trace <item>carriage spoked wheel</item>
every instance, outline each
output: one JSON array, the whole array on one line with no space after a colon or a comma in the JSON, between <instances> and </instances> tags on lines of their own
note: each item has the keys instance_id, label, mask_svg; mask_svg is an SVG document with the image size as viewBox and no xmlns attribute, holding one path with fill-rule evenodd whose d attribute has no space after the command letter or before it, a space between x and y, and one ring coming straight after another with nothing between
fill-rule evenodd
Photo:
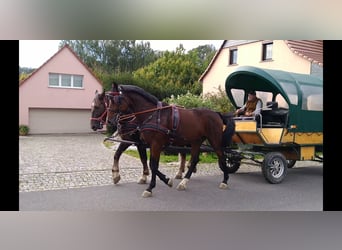
<instances>
[{"instance_id":1,"label":"carriage spoked wheel","mask_svg":"<svg viewBox=\"0 0 342 250\"><path fill-rule=\"evenodd\" d=\"M286 177L288 168L287 167L288 163L284 155L278 152L270 152L266 154L262 163L262 172L265 178L268 182L272 184L276 184L281 183L284 179Z\"/></svg>"},{"instance_id":2,"label":"carriage spoked wheel","mask_svg":"<svg viewBox=\"0 0 342 250\"><path fill-rule=\"evenodd\" d=\"M291 168L295 165L296 161L297 160L287 160L288 165L286 166L289 168Z\"/></svg>"}]
</instances>

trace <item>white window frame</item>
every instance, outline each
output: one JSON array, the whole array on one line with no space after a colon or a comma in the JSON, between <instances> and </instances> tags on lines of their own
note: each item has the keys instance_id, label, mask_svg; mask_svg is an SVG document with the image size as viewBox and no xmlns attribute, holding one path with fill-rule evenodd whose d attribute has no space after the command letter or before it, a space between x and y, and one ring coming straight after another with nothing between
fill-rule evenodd
<instances>
[{"instance_id":1,"label":"white window frame","mask_svg":"<svg viewBox=\"0 0 342 250\"><path fill-rule=\"evenodd\" d=\"M50 72L49 74L48 85L49 87L56 88L68 88L79 89L83 89L83 80L84 76L82 75L71 74L53 73ZM62 85L62 78L63 74L65 76L70 76L70 86L68 86ZM58 85L51 85L50 78L53 75L58 76ZM81 77L81 86L74 86L74 78L77 77Z\"/></svg>"}]
</instances>

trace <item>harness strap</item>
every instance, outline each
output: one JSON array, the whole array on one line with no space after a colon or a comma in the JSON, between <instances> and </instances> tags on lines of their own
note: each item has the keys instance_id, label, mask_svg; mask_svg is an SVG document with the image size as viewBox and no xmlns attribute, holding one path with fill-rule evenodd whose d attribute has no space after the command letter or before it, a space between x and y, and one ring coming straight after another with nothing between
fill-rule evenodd
<instances>
[{"instance_id":1,"label":"harness strap","mask_svg":"<svg viewBox=\"0 0 342 250\"><path fill-rule=\"evenodd\" d=\"M172 105L172 129L174 133L175 133L178 128L180 119L179 113L179 109L174 105Z\"/></svg>"},{"instance_id":2,"label":"harness strap","mask_svg":"<svg viewBox=\"0 0 342 250\"><path fill-rule=\"evenodd\" d=\"M138 125L137 122L133 121L135 122L129 121L131 122L126 122L123 124L118 123L118 129L119 133L121 136L129 134L130 135L134 134L138 129Z\"/></svg>"},{"instance_id":3,"label":"harness strap","mask_svg":"<svg viewBox=\"0 0 342 250\"><path fill-rule=\"evenodd\" d=\"M152 123L147 123L140 127L140 129L141 132L146 131L155 131L163 133L167 135L171 135L171 133L172 131L164 127L160 126L160 124Z\"/></svg>"},{"instance_id":4,"label":"harness strap","mask_svg":"<svg viewBox=\"0 0 342 250\"><path fill-rule=\"evenodd\" d=\"M179 110L175 105L172 105L172 112L171 117L172 121L172 128L170 129L160 125L160 111L159 109L158 114L157 123L149 122L144 124L139 128L141 132L146 131L155 131L163 133L169 136L169 140L171 144L172 144L174 140L177 136L177 131L179 124L180 121Z\"/></svg>"},{"instance_id":5,"label":"harness strap","mask_svg":"<svg viewBox=\"0 0 342 250\"><path fill-rule=\"evenodd\" d=\"M158 112L157 124L160 124L160 112L161 114L160 109L162 106L162 102L160 101L159 100L157 104Z\"/></svg>"}]
</instances>

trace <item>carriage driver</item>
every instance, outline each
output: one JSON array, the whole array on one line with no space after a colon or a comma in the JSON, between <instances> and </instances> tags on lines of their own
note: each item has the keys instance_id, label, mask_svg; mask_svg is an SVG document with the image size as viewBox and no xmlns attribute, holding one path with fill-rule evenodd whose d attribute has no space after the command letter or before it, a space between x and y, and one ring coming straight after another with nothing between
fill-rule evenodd
<instances>
[{"instance_id":1,"label":"carriage driver","mask_svg":"<svg viewBox=\"0 0 342 250\"><path fill-rule=\"evenodd\" d=\"M260 113L262 107L262 103L261 99L256 96L256 92L254 91L250 91L248 94L248 99L246 103L240 108L235 111L235 116L242 116L249 117L254 116Z\"/></svg>"}]
</instances>

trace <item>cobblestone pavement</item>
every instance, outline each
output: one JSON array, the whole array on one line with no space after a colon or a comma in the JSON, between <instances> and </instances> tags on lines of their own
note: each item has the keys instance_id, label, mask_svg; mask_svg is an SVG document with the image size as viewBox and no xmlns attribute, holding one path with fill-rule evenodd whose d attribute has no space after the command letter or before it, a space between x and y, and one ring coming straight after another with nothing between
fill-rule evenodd
<instances>
[{"instance_id":1,"label":"cobblestone pavement","mask_svg":"<svg viewBox=\"0 0 342 250\"><path fill-rule=\"evenodd\" d=\"M92 186L110 185L113 184L111 171L115 149L118 143L115 143L111 148L107 148L103 143L105 136L99 133L94 134L70 135L41 135L21 136L19 139L19 191L22 192L74 188ZM121 178L120 183L137 181L142 174L142 165L139 159L122 153L120 160L120 172ZM160 169L169 176L175 176L178 169L178 164L160 165ZM216 173L213 170L212 174Z\"/></svg>"},{"instance_id":2,"label":"cobblestone pavement","mask_svg":"<svg viewBox=\"0 0 342 250\"><path fill-rule=\"evenodd\" d=\"M102 133L79 134L64 135L41 135L19 136L19 191L24 192L74 188L93 186L112 185L112 175L111 171L115 149L118 144L117 141L110 149L103 144L105 137ZM139 159L126 154L122 154L119 165L121 178L120 183L131 182L136 182L142 174L142 165ZM199 163L197 172L192 176L201 175L218 175L222 173L217 164L203 164ZM178 170L178 162L167 164L160 164L160 170L168 176L174 177ZM261 171L259 166L251 164L242 164L238 172L244 172Z\"/></svg>"}]
</instances>

